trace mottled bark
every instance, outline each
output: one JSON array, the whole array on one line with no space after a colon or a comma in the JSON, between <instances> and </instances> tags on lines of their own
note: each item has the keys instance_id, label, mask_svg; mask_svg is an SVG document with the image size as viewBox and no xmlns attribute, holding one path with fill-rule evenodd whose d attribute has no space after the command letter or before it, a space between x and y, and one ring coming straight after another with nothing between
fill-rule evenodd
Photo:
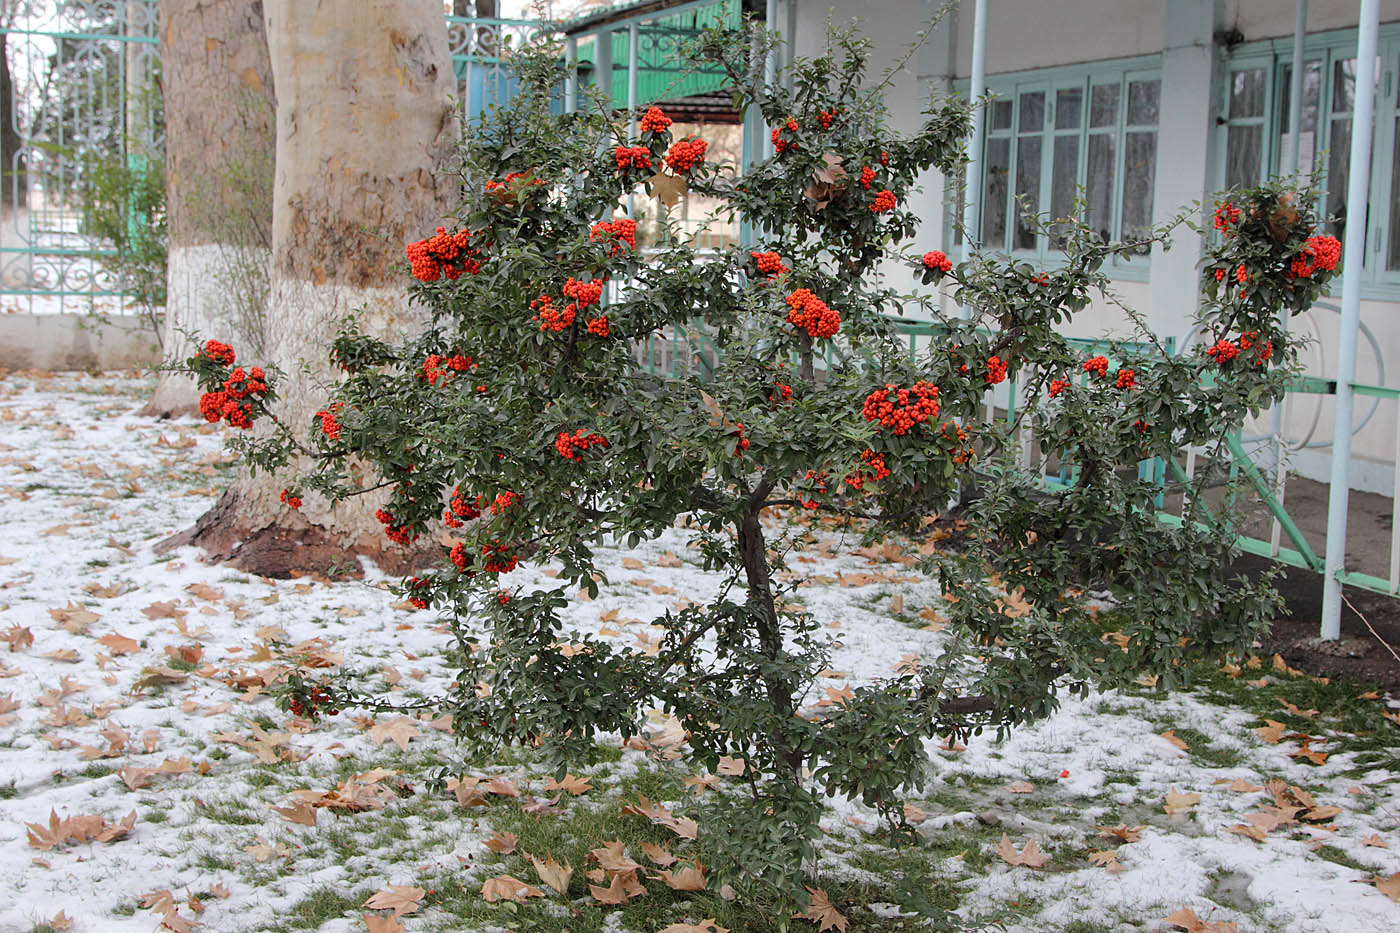
<instances>
[{"instance_id":1,"label":"mottled bark","mask_svg":"<svg viewBox=\"0 0 1400 933\"><path fill-rule=\"evenodd\" d=\"M271 302L268 314L268 361L279 369L277 416L300 433L308 430L315 412L329 404L336 376L326 360L329 342L345 318L353 316L362 330L397 340L421 324L421 315L409 307L402 244L440 225L455 205L457 185L445 170L459 141L443 7L437 0L267 0L267 32L278 101ZM317 548L263 547L261 541L301 536L308 542L328 543L392 566L403 563L402 551L387 542L373 513L383 500L372 494L334 505L309 494L300 513L293 513L278 500L288 474L240 478L196 530L192 540L252 571L267 573L326 570L324 552Z\"/></svg>"},{"instance_id":2,"label":"mottled bark","mask_svg":"<svg viewBox=\"0 0 1400 933\"><path fill-rule=\"evenodd\" d=\"M28 194L27 162L22 149L23 141L15 125L14 96L14 85L7 52L7 36L0 33L0 179L3 183L3 191L0 195L0 200L6 210L26 207Z\"/></svg>"},{"instance_id":3,"label":"mottled bark","mask_svg":"<svg viewBox=\"0 0 1400 933\"><path fill-rule=\"evenodd\" d=\"M166 120L166 174L170 254L163 344L167 361L181 362L193 352L192 338L231 341L254 353L262 350L272 226L272 181L275 116L271 65L265 35L263 4L254 0L163 0L160 7L164 105ZM195 409L199 394L193 380L181 375L164 373L146 413L165 417Z\"/></svg>"}]
</instances>

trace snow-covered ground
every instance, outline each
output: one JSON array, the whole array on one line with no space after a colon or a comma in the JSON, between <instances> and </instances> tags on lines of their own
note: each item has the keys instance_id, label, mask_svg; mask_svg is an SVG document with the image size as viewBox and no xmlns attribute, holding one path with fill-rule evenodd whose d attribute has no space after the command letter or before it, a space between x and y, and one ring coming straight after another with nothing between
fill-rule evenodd
<instances>
[{"instance_id":1,"label":"snow-covered ground","mask_svg":"<svg viewBox=\"0 0 1400 933\"><path fill-rule=\"evenodd\" d=\"M158 555L152 547L208 509L230 472L218 430L195 422L160 423L134 416L153 386L146 377L13 374L0 379L0 499L7 507L0 547L0 931L29 931L62 913L76 931L179 929L192 920L218 931L279 929L320 891L356 894L447 877L478 888L491 871L477 863L493 830L491 807L460 809L451 794L426 791L426 773L455 759L441 720L347 715L306 724L278 710L263 688L289 660L378 670L386 688L407 699L442 691L454 672L441 660L446 639L431 613L406 609L372 572L365 582L272 581L204 563L193 549ZM1320 766L1298 757L1297 718L1280 737L1256 712L1185 693L1159 699L1111 694L1067 703L1056 716L998 743L979 737L965 750L931 748L930 786L909 800L941 874L957 887L969 928L1162 930L1175 911L1180 929L1338 931L1400 930L1400 765L1357 757L1318 723L1311 748L1334 751ZM937 587L897 558L824 534L793 565L821 581L800 594L842 644L834 656L832 688L883 676L910 654L932 654L940 634L906 623L939 601ZM601 549L610 581L597 598L572 603L576 627L644 650L647 633L635 620L713 591L684 532L675 530L635 550ZM829 834L820 869L823 878L858 877L875 842L873 813L840 803L823 823ZM296 789L376 794L387 809L350 813L297 806ZM408 930L503 929L464 923L430 906L399 919ZM539 794L547 778L504 756L499 771ZM307 925L329 932L367 929L357 908ZM549 568L523 567L508 579L515 586L549 585ZM1051 859L1041 868L1013 865L1031 840ZM610 773L613 778L641 766L641 753L628 750ZM1266 663L1242 676L1286 681ZM895 910L861 904L870 922ZM373 767L401 771L345 782ZM902 621L890 617L893 597L903 600Z\"/></svg>"}]
</instances>

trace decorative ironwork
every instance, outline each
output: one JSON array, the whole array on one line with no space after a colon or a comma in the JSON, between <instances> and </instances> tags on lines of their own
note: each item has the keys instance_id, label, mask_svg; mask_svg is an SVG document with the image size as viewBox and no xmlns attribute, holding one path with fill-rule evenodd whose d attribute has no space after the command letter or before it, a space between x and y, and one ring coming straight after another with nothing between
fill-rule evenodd
<instances>
[{"instance_id":1,"label":"decorative ironwork","mask_svg":"<svg viewBox=\"0 0 1400 933\"><path fill-rule=\"evenodd\" d=\"M0 218L0 307L41 313L107 311L121 313L134 310L121 282L102 263L113 252L110 245L87 235L79 192L96 163L112 161L136 170L163 157L159 93L155 84L159 66L158 0L60 0L10 4L0 27L13 91L4 136L3 214Z\"/></svg>"}]
</instances>

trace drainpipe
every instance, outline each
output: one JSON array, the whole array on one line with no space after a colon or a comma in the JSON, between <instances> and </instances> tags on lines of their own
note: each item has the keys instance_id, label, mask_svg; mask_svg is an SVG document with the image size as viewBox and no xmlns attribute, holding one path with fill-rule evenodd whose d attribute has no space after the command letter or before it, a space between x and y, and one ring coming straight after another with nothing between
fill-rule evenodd
<instances>
[{"instance_id":1,"label":"drainpipe","mask_svg":"<svg viewBox=\"0 0 1400 933\"><path fill-rule=\"evenodd\" d=\"M573 113L577 111L578 92L577 47L577 37L571 35L566 39L565 48L566 69L564 105L566 113Z\"/></svg>"},{"instance_id":2,"label":"drainpipe","mask_svg":"<svg viewBox=\"0 0 1400 933\"><path fill-rule=\"evenodd\" d=\"M970 96L973 103L971 136L965 172L965 201L963 217L964 259L971 256L974 238L979 234L980 200L983 186L980 178L985 121L985 109L979 101L985 92L985 65L987 0L975 0ZM971 319L971 307L965 303L959 311L962 319Z\"/></svg>"},{"instance_id":3,"label":"drainpipe","mask_svg":"<svg viewBox=\"0 0 1400 933\"><path fill-rule=\"evenodd\" d=\"M639 64L638 58L639 46L639 24L634 21L628 27L628 51L627 102L629 118L629 129L628 138L630 146L637 136L637 120ZM627 215L635 220L635 193L629 192L627 200Z\"/></svg>"},{"instance_id":4,"label":"drainpipe","mask_svg":"<svg viewBox=\"0 0 1400 933\"><path fill-rule=\"evenodd\" d=\"M1336 409L1331 467L1322 610L1321 639L1339 640L1342 587L1338 574L1344 571L1354 395L1360 296L1359 291L1367 225L1367 196L1369 188L1379 9L1379 0L1361 0L1358 27L1357 78L1353 112L1342 285L1340 344L1338 352Z\"/></svg>"},{"instance_id":5,"label":"drainpipe","mask_svg":"<svg viewBox=\"0 0 1400 933\"><path fill-rule=\"evenodd\" d=\"M777 82L777 50L775 46L768 50L764 64L764 93L766 99L771 93L771 89L775 87ZM765 28L769 35L772 42L772 34L778 30L778 0L766 0L765 17ZM774 154L774 147L771 138L765 137L762 143L764 158L772 158Z\"/></svg>"}]
</instances>

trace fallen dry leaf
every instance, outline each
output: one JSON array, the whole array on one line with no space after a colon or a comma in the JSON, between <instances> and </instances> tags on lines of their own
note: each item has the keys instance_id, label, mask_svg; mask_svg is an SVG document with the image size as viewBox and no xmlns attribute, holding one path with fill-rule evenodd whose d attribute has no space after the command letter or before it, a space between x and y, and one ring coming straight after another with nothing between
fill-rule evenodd
<instances>
[{"instance_id":1,"label":"fallen dry leaf","mask_svg":"<svg viewBox=\"0 0 1400 933\"><path fill-rule=\"evenodd\" d=\"M1183 908L1162 919L1164 922L1189 933L1236 933L1237 927L1234 922L1222 921L1207 923L1200 920L1194 912Z\"/></svg>"},{"instance_id":2,"label":"fallen dry leaf","mask_svg":"<svg viewBox=\"0 0 1400 933\"><path fill-rule=\"evenodd\" d=\"M1200 794L1188 792L1182 793L1174 788L1165 795L1164 810L1169 815L1188 812L1198 804L1202 798Z\"/></svg>"},{"instance_id":3,"label":"fallen dry leaf","mask_svg":"<svg viewBox=\"0 0 1400 933\"><path fill-rule=\"evenodd\" d=\"M1266 726L1262 727L1257 727L1253 730L1264 741L1269 744L1278 744L1281 740L1283 735L1287 730L1286 725L1277 721L1266 719Z\"/></svg>"},{"instance_id":4,"label":"fallen dry leaf","mask_svg":"<svg viewBox=\"0 0 1400 933\"><path fill-rule=\"evenodd\" d=\"M487 848L500 855L508 855L515 851L519 838L514 834L507 832L498 832L482 844Z\"/></svg>"},{"instance_id":5,"label":"fallen dry leaf","mask_svg":"<svg viewBox=\"0 0 1400 933\"><path fill-rule=\"evenodd\" d=\"M713 918L708 918L696 924L683 924L679 923L671 924L660 930L659 933L730 933L728 928L719 927Z\"/></svg>"},{"instance_id":6,"label":"fallen dry leaf","mask_svg":"<svg viewBox=\"0 0 1400 933\"><path fill-rule=\"evenodd\" d=\"M1035 790L1035 786L1031 783L1026 781L1018 781L1007 786L1007 791L1016 794L1027 794L1031 793Z\"/></svg>"},{"instance_id":7,"label":"fallen dry leaf","mask_svg":"<svg viewBox=\"0 0 1400 933\"><path fill-rule=\"evenodd\" d=\"M109 649L114 656L129 654L139 650L141 644L135 639L112 632L97 639L98 643Z\"/></svg>"},{"instance_id":8,"label":"fallen dry leaf","mask_svg":"<svg viewBox=\"0 0 1400 933\"><path fill-rule=\"evenodd\" d=\"M542 861L534 856L530 856L530 860L541 882L550 887L562 895L567 895L569 882L573 872L572 866L566 861L561 865L551 855L547 854L546 860Z\"/></svg>"},{"instance_id":9,"label":"fallen dry leaf","mask_svg":"<svg viewBox=\"0 0 1400 933\"><path fill-rule=\"evenodd\" d=\"M1378 876L1374 879L1374 883L1377 890L1388 897L1396 903L1400 903L1400 871L1383 878Z\"/></svg>"},{"instance_id":10,"label":"fallen dry leaf","mask_svg":"<svg viewBox=\"0 0 1400 933\"><path fill-rule=\"evenodd\" d=\"M819 932L832 929L845 933L849 926L849 920L830 903L829 897L823 889L807 887L811 899L807 910L798 914L794 914L794 918L810 920L817 923Z\"/></svg>"},{"instance_id":11,"label":"fallen dry leaf","mask_svg":"<svg viewBox=\"0 0 1400 933\"><path fill-rule=\"evenodd\" d=\"M583 794L592 789L592 786L588 779L566 774L565 778L561 781L557 782L551 779L545 782L545 791L563 790L575 796Z\"/></svg>"},{"instance_id":12,"label":"fallen dry leaf","mask_svg":"<svg viewBox=\"0 0 1400 933\"><path fill-rule=\"evenodd\" d=\"M1129 827L1124 823L1117 826L1111 827L1100 826L1096 827L1097 835L1110 838L1117 838L1126 843L1133 843L1139 841L1141 832L1145 827L1141 825Z\"/></svg>"},{"instance_id":13,"label":"fallen dry leaf","mask_svg":"<svg viewBox=\"0 0 1400 933\"><path fill-rule=\"evenodd\" d=\"M1382 848L1389 848L1388 843L1378 834L1374 833L1360 840L1364 846L1368 846Z\"/></svg>"},{"instance_id":14,"label":"fallen dry leaf","mask_svg":"<svg viewBox=\"0 0 1400 933\"><path fill-rule=\"evenodd\" d=\"M1001 841L994 850L1008 865L1036 868L1042 867L1050 861L1049 857L1040 851L1036 842L1033 838L1028 841L1023 850L1017 851L1009 839L1008 835L1004 833Z\"/></svg>"},{"instance_id":15,"label":"fallen dry leaf","mask_svg":"<svg viewBox=\"0 0 1400 933\"><path fill-rule=\"evenodd\" d=\"M1166 740L1174 746L1184 751L1189 751L1189 747L1185 741L1176 736L1174 730L1168 730L1160 734L1160 737Z\"/></svg>"},{"instance_id":16,"label":"fallen dry leaf","mask_svg":"<svg viewBox=\"0 0 1400 933\"><path fill-rule=\"evenodd\" d=\"M494 903L500 900L506 900L518 903L524 903L525 899L531 897L545 897L543 891L508 875L502 875L488 879L483 885L481 894L486 903Z\"/></svg>"},{"instance_id":17,"label":"fallen dry leaf","mask_svg":"<svg viewBox=\"0 0 1400 933\"><path fill-rule=\"evenodd\" d=\"M405 933L405 929L395 917L370 914L363 914L362 917L366 925L367 933Z\"/></svg>"},{"instance_id":18,"label":"fallen dry leaf","mask_svg":"<svg viewBox=\"0 0 1400 933\"><path fill-rule=\"evenodd\" d=\"M636 871L624 871L613 874L609 885L605 888L599 885L588 884L589 891L594 899L600 903L610 905L619 905L626 904L631 898L645 893L645 889L641 888L640 893L632 893L641 887L636 881Z\"/></svg>"},{"instance_id":19,"label":"fallen dry leaf","mask_svg":"<svg viewBox=\"0 0 1400 933\"><path fill-rule=\"evenodd\" d=\"M1100 867L1111 873L1118 873L1124 871L1124 866L1120 863L1117 850L1091 850L1089 854L1089 861L1093 864Z\"/></svg>"},{"instance_id":20,"label":"fallen dry leaf","mask_svg":"<svg viewBox=\"0 0 1400 933\"><path fill-rule=\"evenodd\" d=\"M640 847L649 860L660 867L665 868L677 862L677 858L671 854L666 847L643 842Z\"/></svg>"},{"instance_id":21,"label":"fallen dry leaf","mask_svg":"<svg viewBox=\"0 0 1400 933\"><path fill-rule=\"evenodd\" d=\"M379 745L383 745L387 741L391 741L402 751L406 751L409 742L415 738L421 738L422 733L418 729L414 720L404 715L384 722L378 722L370 728L369 733L372 739Z\"/></svg>"},{"instance_id":22,"label":"fallen dry leaf","mask_svg":"<svg viewBox=\"0 0 1400 933\"><path fill-rule=\"evenodd\" d=\"M410 913L416 912L419 908L418 902L426 896L426 890L420 887L391 884L372 895L362 906L376 910L391 910L395 918Z\"/></svg>"}]
</instances>

